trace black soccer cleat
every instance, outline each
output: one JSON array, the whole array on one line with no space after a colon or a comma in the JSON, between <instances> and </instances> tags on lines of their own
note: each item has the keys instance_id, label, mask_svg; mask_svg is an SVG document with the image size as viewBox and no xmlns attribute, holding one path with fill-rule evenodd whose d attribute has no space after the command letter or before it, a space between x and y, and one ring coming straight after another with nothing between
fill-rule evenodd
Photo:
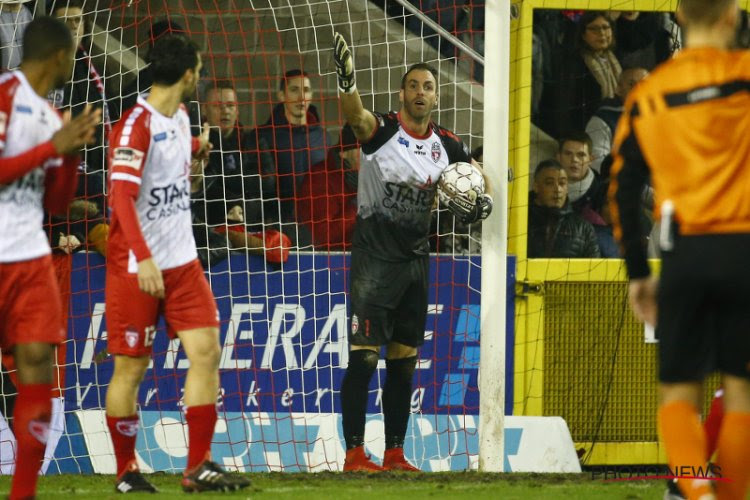
<instances>
[{"instance_id":1,"label":"black soccer cleat","mask_svg":"<svg viewBox=\"0 0 750 500\"><path fill-rule=\"evenodd\" d=\"M250 486L250 481L246 478L240 475L232 474L228 473L216 463L209 460L205 460L190 473L186 472L182 480L182 487L184 492L221 491L236 491Z\"/></svg>"},{"instance_id":2,"label":"black soccer cleat","mask_svg":"<svg viewBox=\"0 0 750 500\"><path fill-rule=\"evenodd\" d=\"M157 493L158 491L144 476L138 469L132 469L127 471L118 478L115 488L117 493Z\"/></svg>"}]
</instances>

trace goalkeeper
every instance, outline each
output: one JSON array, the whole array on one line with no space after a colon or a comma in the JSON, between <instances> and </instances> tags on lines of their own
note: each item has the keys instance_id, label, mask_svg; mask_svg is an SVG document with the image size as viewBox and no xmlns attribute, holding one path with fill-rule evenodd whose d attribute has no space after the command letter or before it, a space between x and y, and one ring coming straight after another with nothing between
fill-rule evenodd
<instances>
[{"instance_id":1,"label":"goalkeeper","mask_svg":"<svg viewBox=\"0 0 750 500\"><path fill-rule=\"evenodd\" d=\"M429 245L428 240L432 208L439 178L448 165L459 161L472 162L468 149L456 135L431 121L431 114L438 101L437 73L431 66L421 63L410 67L402 79L399 97L401 104L400 111L381 114L365 110L356 88L352 56L343 35L334 33L334 53L342 110L362 146L358 191L358 211L352 246L350 284L351 311L349 336L350 352L348 367L340 389L344 436L347 448L344 471L418 470L404 458L403 445L410 412L412 381L417 359L417 348L423 344L428 300ZM385 453L382 468L372 462L364 452L364 434L369 382L378 364L380 349L386 344L386 376L382 398L385 433ZM452 195L448 208L464 223L476 223L486 218L492 210L492 199L487 193L473 199L463 195Z\"/></svg>"}]
</instances>

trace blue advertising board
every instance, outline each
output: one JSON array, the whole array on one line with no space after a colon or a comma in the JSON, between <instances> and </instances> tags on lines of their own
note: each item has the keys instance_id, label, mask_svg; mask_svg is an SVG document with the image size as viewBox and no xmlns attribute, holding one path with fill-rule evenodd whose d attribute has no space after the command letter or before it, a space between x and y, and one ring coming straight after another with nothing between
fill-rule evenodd
<instances>
[{"instance_id":1,"label":"blue advertising board","mask_svg":"<svg viewBox=\"0 0 750 500\"><path fill-rule=\"evenodd\" d=\"M242 470L254 470L256 460L269 462L267 453L254 459L250 435L284 433L269 442L305 443L304 435L315 435L314 422L300 416L335 415L335 422L326 423L333 433L340 425L338 391L348 359L346 294L348 254L293 254L283 268L267 264L260 257L235 255L211 268L210 282L221 315L221 406L227 423L228 442L237 443L238 433L247 436ZM454 419L464 427L469 417L473 431L472 444L461 445L467 450L476 446L476 416L480 407L478 395L480 270L478 257L431 256L430 261L430 302L424 346L420 349L412 396L412 427L446 427L446 437ZM71 309L65 380L65 411L101 410L113 365L112 358L106 354L106 324L104 302L104 262L97 254L78 254L73 262ZM152 450L160 448L146 442L154 432L149 420L178 417L181 406L181 390L189 363L176 340L169 340L161 323L153 345L154 357L138 395L145 430L138 442ZM513 313L507 322L506 414L512 414L513 362ZM371 384L367 413L381 414L380 389L385 372L379 369ZM515 262L511 256L508 265L508 311L513 311ZM284 420L299 422L285 430L278 426L263 430L264 420ZM279 452L280 470L290 470L287 458L310 452ZM158 453L151 453L155 470L165 469ZM252 421L229 417L247 414L263 415ZM222 452L237 457L236 449ZM435 470L446 468L436 462Z\"/></svg>"}]
</instances>

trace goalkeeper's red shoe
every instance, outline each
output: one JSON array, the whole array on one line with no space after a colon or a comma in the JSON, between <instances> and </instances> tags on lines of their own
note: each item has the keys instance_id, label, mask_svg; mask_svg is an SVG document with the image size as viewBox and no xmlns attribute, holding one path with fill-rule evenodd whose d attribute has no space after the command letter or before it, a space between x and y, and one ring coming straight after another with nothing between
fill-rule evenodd
<instances>
[{"instance_id":1,"label":"goalkeeper's red shoe","mask_svg":"<svg viewBox=\"0 0 750 500\"><path fill-rule=\"evenodd\" d=\"M383 467L386 470L395 471L418 472L422 472L420 469L414 466L405 459L403 451L403 448L392 448L390 449L386 449L384 454Z\"/></svg>"},{"instance_id":2,"label":"goalkeeper's red shoe","mask_svg":"<svg viewBox=\"0 0 750 500\"><path fill-rule=\"evenodd\" d=\"M385 469L371 461L364 451L364 446L361 446L347 450L343 471L346 472L383 472Z\"/></svg>"}]
</instances>

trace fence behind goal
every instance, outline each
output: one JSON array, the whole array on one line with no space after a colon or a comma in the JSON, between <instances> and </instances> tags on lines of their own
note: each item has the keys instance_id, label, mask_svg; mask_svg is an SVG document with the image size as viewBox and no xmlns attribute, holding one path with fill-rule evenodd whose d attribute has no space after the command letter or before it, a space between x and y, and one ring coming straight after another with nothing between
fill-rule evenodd
<instances>
[{"instance_id":1,"label":"fence behind goal","mask_svg":"<svg viewBox=\"0 0 750 500\"><path fill-rule=\"evenodd\" d=\"M547 259L527 257L529 196L533 170L541 161L556 157L557 141L538 126L539 106L541 96L539 82L551 76L540 65L539 38L545 34L537 23L551 19L566 19L556 34L562 40L574 33L575 20L588 10L623 13L636 11L659 21L656 26L670 45L670 52L681 45L679 29L666 14L676 10L678 2L673 0L524 0L516 3L518 17L514 25L514 49L511 73L514 77L511 118L512 143L510 161L515 173L510 200L509 253L518 257L517 277L514 415L560 415L566 420L583 465L666 463L662 448L659 444L656 425L657 399L656 343L644 343L644 326L633 317L628 305L625 263L618 259ZM708 382L707 402L718 380L714 378ZM621 61L623 68L638 66L633 59ZM564 110L566 102L556 102L557 107ZM744 10L748 2L739 2Z\"/></svg>"},{"instance_id":2,"label":"fence behind goal","mask_svg":"<svg viewBox=\"0 0 750 500\"><path fill-rule=\"evenodd\" d=\"M311 157L335 145L342 120L338 102L331 47L333 28L343 31L353 48L358 84L366 108L378 111L397 110L400 80L408 65L427 61L439 70L440 103L435 121L457 133L473 149L483 144L481 67L424 27L423 22L390 1L381 7L366 0L315 0L117 1L87 0L84 4L88 26L84 41L102 78L115 115L119 115L135 79L141 77L154 23L169 18L174 30L182 30L204 47L203 90L218 80L229 80L238 97L239 120L247 129L264 125L278 102L279 79L289 70L301 69L308 73L318 122L326 134L325 142L303 151ZM219 420L212 450L215 460L231 469L246 471L304 471L339 470L344 458L338 390L348 358L346 297L348 253L308 248L292 252L286 264L267 263L262 256L235 249L207 270L221 316L221 387ZM412 397L412 414L405 445L406 455L424 470L463 470L477 467L479 398L477 385L479 363L480 235L475 228L461 227L442 209L435 219L430 262L430 302L425 345L421 348ZM113 363L107 354L104 299L104 258L83 242L87 250L69 257L56 250L55 258L68 307L69 337L59 352L59 396L47 472L114 472L114 459L104 417L104 398ZM161 323L154 342L154 356L137 399L142 423L136 448L144 470L178 471L186 465L186 428L181 413L181 394L187 363L177 341L168 341ZM382 457L383 431L380 395L385 366L382 362L370 388L366 441L369 452ZM465 23L455 30L466 43L478 47L480 33L472 27L471 10L484 7L480 2L459 2L441 15L461 16ZM13 448L7 425L0 428L0 471L11 471ZM50 234L73 232L74 222L55 219ZM13 389L4 378L4 415L13 399ZM300 238L296 224L286 226L293 240ZM201 116L201 102L190 107ZM512 326L507 345L513 345ZM271 145L270 155L281 153Z\"/></svg>"}]
</instances>

